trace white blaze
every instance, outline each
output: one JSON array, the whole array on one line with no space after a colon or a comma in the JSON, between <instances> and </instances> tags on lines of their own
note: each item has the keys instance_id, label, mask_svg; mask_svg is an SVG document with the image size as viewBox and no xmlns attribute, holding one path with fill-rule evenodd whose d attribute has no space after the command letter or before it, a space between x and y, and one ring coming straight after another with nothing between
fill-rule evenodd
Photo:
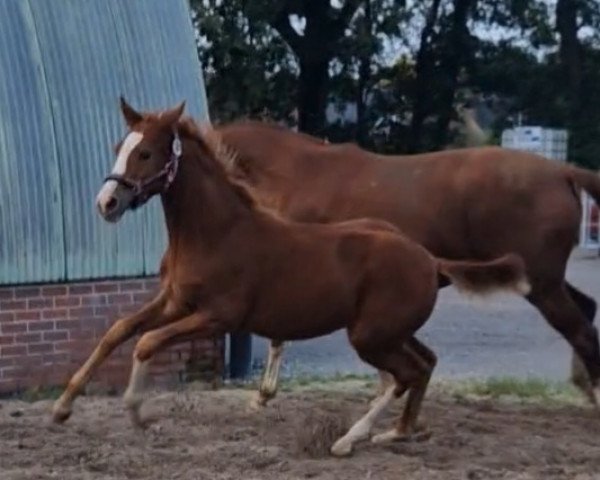
<instances>
[{"instance_id":1,"label":"white blaze","mask_svg":"<svg viewBox=\"0 0 600 480\"><path fill-rule=\"evenodd\" d=\"M119 151L115 164L111 173L118 175L123 175L126 171L127 164L130 154L141 141L143 137L143 134L136 132L131 132L125 139ZM107 180L104 184L98 194L97 199L97 204L103 207L111 198L118 184L115 180Z\"/></svg>"}]
</instances>

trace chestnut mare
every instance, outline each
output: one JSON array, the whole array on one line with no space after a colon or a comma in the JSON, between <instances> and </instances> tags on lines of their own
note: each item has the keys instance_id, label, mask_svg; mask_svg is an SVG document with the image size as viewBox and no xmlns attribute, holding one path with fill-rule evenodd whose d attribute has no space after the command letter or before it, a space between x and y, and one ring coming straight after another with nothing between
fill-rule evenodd
<instances>
[{"instance_id":1,"label":"chestnut mare","mask_svg":"<svg viewBox=\"0 0 600 480\"><path fill-rule=\"evenodd\" d=\"M374 420L394 397L409 391L404 414L394 429L372 438L375 443L415 433L417 416L437 357L413 335L424 324L434 307L440 278L480 295L500 288L524 294L528 288L523 261L512 253L485 263L435 259L423 247L407 239L384 221L363 220L341 224L311 225L284 220L257 205L245 187L230 179L222 165L230 160L217 134L208 127L201 129L189 118L181 118L184 104L159 114L136 112L122 100L122 111L130 131L118 147L116 164L97 197L98 208L105 220L116 223L127 209L138 207L152 196L160 194L168 231L168 247L162 265L162 279L160 293L137 313L119 320L109 329L84 365L76 372L53 408L53 419L58 422L68 419L73 401L102 361L119 345L136 334L143 333L134 348L131 377L124 399L135 425L144 425L140 414L144 382L152 356L165 347L190 338L212 337L234 331L250 332L279 341L312 338L346 327L351 344L364 361L393 375L396 383L375 400L369 412L332 446L333 455L349 455L356 440L368 437Z\"/></svg>"},{"instance_id":2,"label":"chestnut mare","mask_svg":"<svg viewBox=\"0 0 600 480\"><path fill-rule=\"evenodd\" d=\"M597 303L567 282L565 276L567 260L578 238L581 215L579 196L582 187L600 203L600 178L594 173L575 167L556 163L530 153L492 147L471 148L408 156L383 156L374 154L350 144L327 144L319 139L270 124L246 121L216 127L225 144L237 152L237 157L227 166L232 175L252 187L260 203L275 209L284 217L298 221L320 223L368 217L389 221L436 256L455 259L490 259L512 251L524 259L533 290L526 298L569 343L577 354L573 356L572 379L595 404L600 373L600 359L597 331L593 324ZM275 395L282 348L281 342L273 342L256 404L263 405Z\"/></svg>"}]
</instances>

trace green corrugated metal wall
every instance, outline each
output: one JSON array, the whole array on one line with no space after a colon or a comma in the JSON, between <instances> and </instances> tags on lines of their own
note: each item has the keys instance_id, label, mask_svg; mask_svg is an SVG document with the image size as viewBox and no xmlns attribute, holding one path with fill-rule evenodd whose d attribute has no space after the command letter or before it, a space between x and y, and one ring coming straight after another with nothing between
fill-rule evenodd
<instances>
[{"instance_id":1,"label":"green corrugated metal wall","mask_svg":"<svg viewBox=\"0 0 600 480\"><path fill-rule=\"evenodd\" d=\"M95 212L94 198L114 159L112 144L125 132L118 107L118 96L122 93L136 106L150 109L168 107L185 98L189 112L197 119L207 119L204 87L187 0L1 0L0 5L0 284L31 283L154 274L166 243L162 214L155 198L148 207L127 215L118 226L105 224Z\"/></svg>"}]
</instances>

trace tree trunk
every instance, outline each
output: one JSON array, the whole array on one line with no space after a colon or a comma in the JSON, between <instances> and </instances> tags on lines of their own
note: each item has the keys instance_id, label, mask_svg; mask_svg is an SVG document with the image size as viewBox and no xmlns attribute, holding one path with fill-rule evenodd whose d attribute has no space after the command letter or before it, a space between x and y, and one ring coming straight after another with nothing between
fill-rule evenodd
<instances>
[{"instance_id":1,"label":"tree trunk","mask_svg":"<svg viewBox=\"0 0 600 480\"><path fill-rule=\"evenodd\" d=\"M578 31L577 19L578 9L580 5L580 0L558 0L556 8L556 28L560 35L560 57L564 70L567 82L570 99L569 120L571 124L577 118L580 106L581 98L582 65L581 64L581 46L577 35Z\"/></svg>"},{"instance_id":2,"label":"tree trunk","mask_svg":"<svg viewBox=\"0 0 600 480\"><path fill-rule=\"evenodd\" d=\"M299 130L316 136L323 136L325 127L325 114L327 103L327 86L329 77L328 72L329 60L325 60L314 62L307 61L300 58L299 90L298 93Z\"/></svg>"},{"instance_id":3,"label":"tree trunk","mask_svg":"<svg viewBox=\"0 0 600 480\"><path fill-rule=\"evenodd\" d=\"M367 147L368 137L367 104L366 104L368 93L368 86L371 74L372 23L371 0L365 0L364 10L365 8L361 35L368 43L368 47L363 50L359 61L357 95L356 101L357 107L357 122L356 139L359 145Z\"/></svg>"},{"instance_id":4,"label":"tree trunk","mask_svg":"<svg viewBox=\"0 0 600 480\"><path fill-rule=\"evenodd\" d=\"M469 55L469 32L467 24L470 9L476 5L476 0L454 0L454 11L452 15L452 21L444 57L442 61L442 75L443 80L440 98L438 119L434 139L435 148L441 148L447 144L449 126L454 110L454 100L460 71Z\"/></svg>"},{"instance_id":5,"label":"tree trunk","mask_svg":"<svg viewBox=\"0 0 600 480\"><path fill-rule=\"evenodd\" d=\"M434 63L432 56L431 47L432 37L438 16L441 0L433 0L432 4L427 16L425 25L421 33L421 37L419 49L416 59L415 71L416 75L414 91L410 141L408 148L409 152L416 152L420 150L423 123L429 111L428 99L430 98L429 84L428 80L431 76Z\"/></svg>"},{"instance_id":6,"label":"tree trunk","mask_svg":"<svg viewBox=\"0 0 600 480\"><path fill-rule=\"evenodd\" d=\"M274 7L277 11L271 23L290 47L298 59L300 67L298 98L299 130L308 133L316 135L322 135L325 129L325 113L327 105L329 62L333 57L336 43L344 34L346 28L362 0L346 0L340 11L336 14L330 2L322 0L305 0L301 1L291 0L283 1L279 0L274 2ZM306 18L306 26L303 35L299 35L291 26L289 22L289 17L292 12ZM277 10L275 4L281 7Z\"/></svg>"}]
</instances>

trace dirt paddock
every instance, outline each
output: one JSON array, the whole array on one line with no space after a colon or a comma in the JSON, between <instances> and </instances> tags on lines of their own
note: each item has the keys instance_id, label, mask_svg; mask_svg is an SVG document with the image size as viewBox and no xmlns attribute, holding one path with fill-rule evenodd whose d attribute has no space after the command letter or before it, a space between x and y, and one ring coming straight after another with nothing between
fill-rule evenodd
<instances>
[{"instance_id":1,"label":"dirt paddock","mask_svg":"<svg viewBox=\"0 0 600 480\"><path fill-rule=\"evenodd\" d=\"M36 479L86 480L144 479L221 480L232 479L421 479L425 480L480 479L562 479L577 480L600 479L600 415L587 407L567 406L520 405L488 400L460 400L447 394L433 393L426 401L422 417L432 430L432 437L427 441L376 446L366 442L359 445L351 458L312 457L302 450L311 423L328 417L354 420L365 410L372 389L346 389L298 390L282 393L263 413L249 413L247 407L250 390L223 389L215 392L190 389L176 393L162 393L151 397L145 408L146 415L158 418L148 430L142 432L132 429L119 398L91 397L79 399L72 419L64 426L50 425L48 413L51 402L47 400L31 403L13 400L0 402L0 476L1 480ZM378 424L380 430L387 429L402 403L398 403Z\"/></svg>"}]
</instances>

